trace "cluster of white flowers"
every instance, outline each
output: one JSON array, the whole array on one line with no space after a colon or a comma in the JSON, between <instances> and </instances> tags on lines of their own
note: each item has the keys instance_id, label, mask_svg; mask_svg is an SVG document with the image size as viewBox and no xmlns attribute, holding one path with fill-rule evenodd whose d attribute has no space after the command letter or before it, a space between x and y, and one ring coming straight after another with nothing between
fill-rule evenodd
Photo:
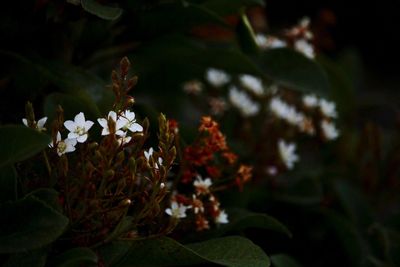
<instances>
[{"instance_id":1,"label":"cluster of white flowers","mask_svg":"<svg viewBox=\"0 0 400 267\"><path fill-rule=\"evenodd\" d=\"M260 33L257 33L255 37L256 44L262 49L264 50L271 49L282 48L287 46L287 44L285 41L273 36L268 36L264 34Z\"/></svg>"},{"instance_id":2,"label":"cluster of white flowers","mask_svg":"<svg viewBox=\"0 0 400 267\"><path fill-rule=\"evenodd\" d=\"M231 79L230 75L228 75L225 71L218 69L213 68L209 68L206 72L205 77L208 82L215 87L220 87L226 85Z\"/></svg>"},{"instance_id":3,"label":"cluster of white flowers","mask_svg":"<svg viewBox=\"0 0 400 267\"><path fill-rule=\"evenodd\" d=\"M260 110L260 105L256 102L251 99L250 96L243 91L239 91L235 86L232 86L229 91L229 100L233 106L235 106L240 111L243 116L248 117L256 115Z\"/></svg>"},{"instance_id":4,"label":"cluster of white flowers","mask_svg":"<svg viewBox=\"0 0 400 267\"><path fill-rule=\"evenodd\" d=\"M79 143L85 143L88 138L88 133L94 124L94 122L85 119L84 113L80 111L74 118L74 120L68 120L64 122L64 126L69 132L67 138L63 139L60 132L57 132L55 141L49 144L49 147L56 148L57 154L60 156L66 153L72 152L76 150L75 146ZM118 137L118 141L120 145L123 145L130 142L132 137L128 136L128 132L143 132L143 127L136 122L135 117L135 113L125 109L120 115L113 111L109 111L107 118L101 118L97 119L98 123L103 127L101 135L109 135L110 131L109 127L108 120L112 120L115 124L115 133ZM47 129L44 126L47 120L46 116L33 124L39 132ZM26 118L22 119L24 125L29 126Z\"/></svg>"},{"instance_id":5,"label":"cluster of white flowers","mask_svg":"<svg viewBox=\"0 0 400 267\"><path fill-rule=\"evenodd\" d=\"M311 123L311 120L302 113L298 111L292 106L288 104L282 100L278 97L273 97L270 102L269 107L270 111L277 117L284 120L288 123L297 127L302 131L312 135L314 134L314 130Z\"/></svg>"},{"instance_id":6,"label":"cluster of white flowers","mask_svg":"<svg viewBox=\"0 0 400 267\"><path fill-rule=\"evenodd\" d=\"M303 103L305 107L310 108L319 108L320 111L324 118L320 124L321 129L324 136L327 140L334 140L339 136L339 132L336 127L334 123L329 120L334 119L332 118L337 118L337 114L336 107L335 103L322 98L320 99L315 96L311 94L312 95L307 95L303 96Z\"/></svg>"},{"instance_id":7,"label":"cluster of white flowers","mask_svg":"<svg viewBox=\"0 0 400 267\"><path fill-rule=\"evenodd\" d=\"M265 91L264 90L263 84L261 79L256 77L252 75L247 74L243 74L239 76L239 79L242 86L243 86L255 94L255 95L260 96L264 95Z\"/></svg>"},{"instance_id":8,"label":"cluster of white flowers","mask_svg":"<svg viewBox=\"0 0 400 267\"><path fill-rule=\"evenodd\" d=\"M294 167L294 163L298 161L299 159L298 155L295 154L296 146L296 144L294 143L287 143L283 140L281 138L278 142L278 148L279 154L286 167L289 169L291 169Z\"/></svg>"}]
</instances>

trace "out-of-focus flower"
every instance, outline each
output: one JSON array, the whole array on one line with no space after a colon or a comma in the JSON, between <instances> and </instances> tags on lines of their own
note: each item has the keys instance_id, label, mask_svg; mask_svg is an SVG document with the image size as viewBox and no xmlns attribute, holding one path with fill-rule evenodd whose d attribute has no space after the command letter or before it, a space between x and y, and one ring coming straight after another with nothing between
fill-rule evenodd
<instances>
[{"instance_id":1,"label":"out-of-focus flower","mask_svg":"<svg viewBox=\"0 0 400 267\"><path fill-rule=\"evenodd\" d=\"M68 120L64 122L64 126L71 132L67 135L69 139L76 139L78 143L83 143L87 140L88 136L88 130L92 127L94 123L93 122L88 120L86 122L85 117L83 112L81 112L75 116L74 121Z\"/></svg>"},{"instance_id":2,"label":"out-of-focus flower","mask_svg":"<svg viewBox=\"0 0 400 267\"><path fill-rule=\"evenodd\" d=\"M225 100L223 98L211 97L208 102L212 114L215 115L220 115L224 113L227 108L227 104Z\"/></svg>"},{"instance_id":3,"label":"out-of-focus flower","mask_svg":"<svg viewBox=\"0 0 400 267\"><path fill-rule=\"evenodd\" d=\"M144 151L144 155L147 160L148 161L149 161L151 156L152 156L154 151L152 147L151 147L147 150L149 151Z\"/></svg>"},{"instance_id":4,"label":"out-of-focus flower","mask_svg":"<svg viewBox=\"0 0 400 267\"><path fill-rule=\"evenodd\" d=\"M179 204L175 201L174 200L171 204L171 207L166 209L165 212L172 217L178 219L187 217L186 216L186 211L192 207L190 206L186 206L182 204L179 203Z\"/></svg>"},{"instance_id":5,"label":"out-of-focus flower","mask_svg":"<svg viewBox=\"0 0 400 267\"><path fill-rule=\"evenodd\" d=\"M45 131L46 131L46 128L44 126L47 120L47 117L44 117L40 119L36 122L36 121L34 122L35 128L36 129L40 132ZM29 127L29 124L26 118L23 118L22 120L23 124L27 127Z\"/></svg>"},{"instance_id":6,"label":"out-of-focus flower","mask_svg":"<svg viewBox=\"0 0 400 267\"><path fill-rule=\"evenodd\" d=\"M206 72L206 76L205 77L208 82L215 87L220 87L226 84L230 81L230 77L225 71L218 69L213 68L209 68Z\"/></svg>"},{"instance_id":7,"label":"out-of-focus flower","mask_svg":"<svg viewBox=\"0 0 400 267\"><path fill-rule=\"evenodd\" d=\"M314 46L304 39L298 39L300 40L296 40L294 44L294 49L303 54L307 57L312 59L315 58Z\"/></svg>"},{"instance_id":8,"label":"out-of-focus flower","mask_svg":"<svg viewBox=\"0 0 400 267\"><path fill-rule=\"evenodd\" d=\"M219 214L218 215L215 219L215 223L220 224L224 224L229 223L228 217L227 213L223 210L220 210Z\"/></svg>"},{"instance_id":9,"label":"out-of-focus flower","mask_svg":"<svg viewBox=\"0 0 400 267\"><path fill-rule=\"evenodd\" d=\"M309 95L304 95L302 99L303 104L307 107L309 108L313 108L318 106L319 102L318 103L318 98L313 94L307 94Z\"/></svg>"},{"instance_id":10,"label":"out-of-focus flower","mask_svg":"<svg viewBox=\"0 0 400 267\"><path fill-rule=\"evenodd\" d=\"M278 142L278 148L281 159L284 163L288 169L292 169L294 167L294 163L298 161L299 159L298 155L295 154L296 144L294 143L287 143L283 140L281 138Z\"/></svg>"},{"instance_id":11,"label":"out-of-focus flower","mask_svg":"<svg viewBox=\"0 0 400 267\"><path fill-rule=\"evenodd\" d=\"M199 174L193 184L196 190L197 194L205 194L209 192L209 188L212 184L212 182L210 178L207 178L203 180L201 176Z\"/></svg>"},{"instance_id":12,"label":"out-of-focus flower","mask_svg":"<svg viewBox=\"0 0 400 267\"><path fill-rule=\"evenodd\" d=\"M202 92L203 88L203 85L200 81L196 80L191 80L193 81L188 81L183 84L183 91L188 94L197 95L198 95Z\"/></svg>"},{"instance_id":13,"label":"out-of-focus flower","mask_svg":"<svg viewBox=\"0 0 400 267\"><path fill-rule=\"evenodd\" d=\"M282 48L287 46L287 43L284 41L276 37L272 36L267 36L263 34L259 33L255 35L255 39L256 43L261 49L271 49Z\"/></svg>"},{"instance_id":14,"label":"out-of-focus flower","mask_svg":"<svg viewBox=\"0 0 400 267\"><path fill-rule=\"evenodd\" d=\"M50 148L56 147L56 149L58 156L62 156L63 154L75 151L75 147L77 143L77 141L75 138L62 140L60 132L57 132L55 144L51 143L49 145Z\"/></svg>"},{"instance_id":15,"label":"out-of-focus flower","mask_svg":"<svg viewBox=\"0 0 400 267\"><path fill-rule=\"evenodd\" d=\"M247 74L243 74L239 76L239 79L242 85L251 91L255 94L259 96L265 95L264 94L265 92L264 91L263 84L261 79L256 77L252 75Z\"/></svg>"},{"instance_id":16,"label":"out-of-focus flower","mask_svg":"<svg viewBox=\"0 0 400 267\"><path fill-rule=\"evenodd\" d=\"M339 135L339 132L333 123L329 122L325 120L321 121L321 127L324 137L328 140L332 140L336 139Z\"/></svg>"},{"instance_id":17,"label":"out-of-focus flower","mask_svg":"<svg viewBox=\"0 0 400 267\"><path fill-rule=\"evenodd\" d=\"M305 120L305 116L301 113L296 111L296 109L283 101L279 98L275 97L271 99L269 107L272 113L277 117L285 120L289 123L296 126L301 127L302 127L303 121Z\"/></svg>"},{"instance_id":18,"label":"out-of-focus flower","mask_svg":"<svg viewBox=\"0 0 400 267\"><path fill-rule=\"evenodd\" d=\"M124 134L120 136L117 140L118 144L120 145L124 145L130 142L132 138L131 136L127 136L127 133L125 132L122 133Z\"/></svg>"},{"instance_id":19,"label":"out-of-focus flower","mask_svg":"<svg viewBox=\"0 0 400 267\"><path fill-rule=\"evenodd\" d=\"M259 111L260 109L260 105L256 102L251 99L245 92L241 91L240 91L235 87L231 87L229 91L229 99L233 106L235 106L240 111L243 116L248 117L256 115Z\"/></svg>"},{"instance_id":20,"label":"out-of-focus flower","mask_svg":"<svg viewBox=\"0 0 400 267\"><path fill-rule=\"evenodd\" d=\"M329 118L336 118L337 116L336 105L334 102L328 101L325 99L320 99L319 104L320 109L323 115Z\"/></svg>"}]
</instances>

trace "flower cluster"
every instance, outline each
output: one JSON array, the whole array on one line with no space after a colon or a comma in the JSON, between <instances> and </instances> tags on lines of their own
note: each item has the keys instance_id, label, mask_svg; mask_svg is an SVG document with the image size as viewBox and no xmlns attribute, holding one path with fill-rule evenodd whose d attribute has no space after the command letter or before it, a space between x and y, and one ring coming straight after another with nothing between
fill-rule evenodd
<instances>
[{"instance_id":1,"label":"flower cluster","mask_svg":"<svg viewBox=\"0 0 400 267\"><path fill-rule=\"evenodd\" d=\"M273 49L285 47L290 47L299 52L303 54L307 57L313 59L315 56L315 50L313 44L312 45L313 35L310 29L310 21L307 17L300 20L298 24L291 28L287 30L285 30L281 37L270 35L266 35L262 33L258 33L256 36L256 42L260 48L265 50L269 49Z\"/></svg>"}]
</instances>

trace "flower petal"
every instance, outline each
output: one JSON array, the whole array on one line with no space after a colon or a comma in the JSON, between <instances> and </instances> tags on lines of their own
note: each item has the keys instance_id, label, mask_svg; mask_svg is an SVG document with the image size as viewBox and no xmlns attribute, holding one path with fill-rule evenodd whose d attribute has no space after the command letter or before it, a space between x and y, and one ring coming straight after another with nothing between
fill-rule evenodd
<instances>
[{"instance_id":1,"label":"flower petal","mask_svg":"<svg viewBox=\"0 0 400 267\"><path fill-rule=\"evenodd\" d=\"M77 125L81 127L83 127L85 124L85 118L83 112L81 112L75 116L74 120Z\"/></svg>"},{"instance_id":2,"label":"flower petal","mask_svg":"<svg viewBox=\"0 0 400 267\"><path fill-rule=\"evenodd\" d=\"M71 132L73 132L75 130L76 126L75 122L70 120L68 120L64 122L64 124L65 128L66 128Z\"/></svg>"},{"instance_id":3,"label":"flower petal","mask_svg":"<svg viewBox=\"0 0 400 267\"><path fill-rule=\"evenodd\" d=\"M137 123L133 123L129 128L130 131L135 132L141 132L143 131L143 127Z\"/></svg>"}]
</instances>

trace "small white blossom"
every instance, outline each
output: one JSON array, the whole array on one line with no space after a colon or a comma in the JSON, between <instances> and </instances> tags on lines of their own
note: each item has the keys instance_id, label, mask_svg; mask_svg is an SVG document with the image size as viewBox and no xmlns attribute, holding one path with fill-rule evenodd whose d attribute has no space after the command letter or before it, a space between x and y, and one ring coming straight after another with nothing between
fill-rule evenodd
<instances>
[{"instance_id":1,"label":"small white blossom","mask_svg":"<svg viewBox=\"0 0 400 267\"><path fill-rule=\"evenodd\" d=\"M55 145L58 156L60 156L66 153L72 152L75 151L76 148L75 147L77 143L77 139L73 138L73 139L66 138L68 139L62 140L61 137L61 133L59 132L57 132L56 138L56 142L55 144L51 143L49 145L50 148L53 148L54 146Z\"/></svg>"},{"instance_id":2,"label":"small white blossom","mask_svg":"<svg viewBox=\"0 0 400 267\"><path fill-rule=\"evenodd\" d=\"M218 215L215 219L215 223L220 224L224 224L229 223L228 217L227 213L223 210L221 210Z\"/></svg>"},{"instance_id":3,"label":"small white blossom","mask_svg":"<svg viewBox=\"0 0 400 267\"><path fill-rule=\"evenodd\" d=\"M267 36L263 34L259 33L260 34L256 34L255 39L257 45L262 49L271 49L282 48L287 46L287 43L284 41L280 39L273 36Z\"/></svg>"},{"instance_id":4,"label":"small white blossom","mask_svg":"<svg viewBox=\"0 0 400 267\"><path fill-rule=\"evenodd\" d=\"M198 175L196 179L193 183L193 184L195 187L198 194L204 193L208 193L209 192L209 188L212 184L212 182L210 178L207 178L203 180L201 176Z\"/></svg>"},{"instance_id":5,"label":"small white blossom","mask_svg":"<svg viewBox=\"0 0 400 267\"><path fill-rule=\"evenodd\" d=\"M152 147L150 147L147 152L145 149L144 154L144 155L148 162L149 162L150 158L153 154L154 151Z\"/></svg>"},{"instance_id":6,"label":"small white blossom","mask_svg":"<svg viewBox=\"0 0 400 267\"><path fill-rule=\"evenodd\" d=\"M294 45L294 49L303 54L307 57L312 59L315 58L315 53L313 45L304 39L300 39L295 41Z\"/></svg>"},{"instance_id":7,"label":"small white blossom","mask_svg":"<svg viewBox=\"0 0 400 267\"><path fill-rule=\"evenodd\" d=\"M336 139L339 135L339 132L333 123L329 122L325 120L324 119L321 123L321 128L324 135L327 140L332 140Z\"/></svg>"},{"instance_id":8,"label":"small white blossom","mask_svg":"<svg viewBox=\"0 0 400 267\"><path fill-rule=\"evenodd\" d=\"M197 95L198 95L202 92L203 88L203 85L200 81L196 80L191 80L193 81L188 81L183 84L183 91L188 94Z\"/></svg>"},{"instance_id":9,"label":"small white blossom","mask_svg":"<svg viewBox=\"0 0 400 267\"><path fill-rule=\"evenodd\" d=\"M216 87L220 87L226 84L230 81L230 77L225 71L213 68L209 68L206 72L206 80L212 85Z\"/></svg>"},{"instance_id":10,"label":"small white blossom","mask_svg":"<svg viewBox=\"0 0 400 267\"><path fill-rule=\"evenodd\" d=\"M286 121L291 124L301 128L305 119L305 116L301 113L296 111L296 109L283 101L278 97L275 97L271 99L269 107L272 113L277 117Z\"/></svg>"},{"instance_id":11,"label":"small white blossom","mask_svg":"<svg viewBox=\"0 0 400 267\"><path fill-rule=\"evenodd\" d=\"M186 210L191 208L191 206L186 206L182 204L178 204L175 200L171 203L171 207L166 209L165 212L172 217L179 219L181 218L185 218L186 216Z\"/></svg>"},{"instance_id":12,"label":"small white blossom","mask_svg":"<svg viewBox=\"0 0 400 267\"><path fill-rule=\"evenodd\" d=\"M120 145L124 145L130 142L132 138L131 136L127 136L127 133L125 132L124 131L122 136L121 134L120 136L117 140L118 144Z\"/></svg>"},{"instance_id":13,"label":"small white blossom","mask_svg":"<svg viewBox=\"0 0 400 267\"><path fill-rule=\"evenodd\" d=\"M83 143L87 140L88 136L88 130L92 127L94 123L91 121L86 121L83 112L81 112L75 116L74 121L68 120L64 122L64 126L71 132L67 135L69 139L76 139L78 143Z\"/></svg>"},{"instance_id":14,"label":"small white blossom","mask_svg":"<svg viewBox=\"0 0 400 267\"><path fill-rule=\"evenodd\" d=\"M97 119L98 123L103 127L101 135L108 135L110 134L110 130L108 126L108 120L112 120L115 124L115 130L118 135L123 135L123 131L119 130L124 126L123 121L119 120L117 120L117 116L116 112L112 111L110 111L107 116L107 119L103 118L101 118Z\"/></svg>"},{"instance_id":15,"label":"small white blossom","mask_svg":"<svg viewBox=\"0 0 400 267\"><path fill-rule=\"evenodd\" d=\"M278 142L278 148L280 156L282 160L288 169L292 169L294 167L294 163L298 161L299 159L299 157L295 154L296 144L294 143L287 143L283 140L281 138Z\"/></svg>"},{"instance_id":16,"label":"small white blossom","mask_svg":"<svg viewBox=\"0 0 400 267\"><path fill-rule=\"evenodd\" d=\"M47 129L44 126L47 120L47 117L45 117L41 118L39 121L35 122L37 121L33 122L36 124L36 129L40 132L44 131ZM23 118L22 120L23 124L27 127L29 127L29 126L28 122L26 118Z\"/></svg>"},{"instance_id":17,"label":"small white blossom","mask_svg":"<svg viewBox=\"0 0 400 267\"><path fill-rule=\"evenodd\" d=\"M318 98L313 94L307 94L309 95L304 95L302 99L303 104L307 107L309 108L313 108L318 106L319 102L318 103Z\"/></svg>"},{"instance_id":18,"label":"small white blossom","mask_svg":"<svg viewBox=\"0 0 400 267\"><path fill-rule=\"evenodd\" d=\"M324 99L320 99L319 104L320 109L323 115L329 118L336 118L337 116L336 105L334 102L328 101Z\"/></svg>"},{"instance_id":19,"label":"small white blossom","mask_svg":"<svg viewBox=\"0 0 400 267\"><path fill-rule=\"evenodd\" d=\"M123 131L127 131L128 130L132 132L141 132L143 131L143 127L137 123L136 122L135 117L135 113L128 110L125 110L119 118L118 117L117 124L119 125L123 124L122 129ZM118 134L116 135L122 135L120 134L116 133Z\"/></svg>"},{"instance_id":20,"label":"small white blossom","mask_svg":"<svg viewBox=\"0 0 400 267\"><path fill-rule=\"evenodd\" d=\"M243 74L239 76L239 79L242 85L251 91L255 94L259 96L261 96L264 94L264 90L263 86L262 81L261 79L256 77L252 75L244 74Z\"/></svg>"},{"instance_id":21,"label":"small white blossom","mask_svg":"<svg viewBox=\"0 0 400 267\"><path fill-rule=\"evenodd\" d=\"M239 110L243 116L247 117L256 115L259 111L260 107L258 103L253 101L245 92L241 91L240 91L235 87L231 87L229 91L229 99L233 106L234 106L239 109Z\"/></svg>"},{"instance_id":22,"label":"small white blossom","mask_svg":"<svg viewBox=\"0 0 400 267\"><path fill-rule=\"evenodd\" d=\"M265 170L268 175L272 176L276 176L278 173L278 169L274 166L268 166Z\"/></svg>"}]
</instances>

